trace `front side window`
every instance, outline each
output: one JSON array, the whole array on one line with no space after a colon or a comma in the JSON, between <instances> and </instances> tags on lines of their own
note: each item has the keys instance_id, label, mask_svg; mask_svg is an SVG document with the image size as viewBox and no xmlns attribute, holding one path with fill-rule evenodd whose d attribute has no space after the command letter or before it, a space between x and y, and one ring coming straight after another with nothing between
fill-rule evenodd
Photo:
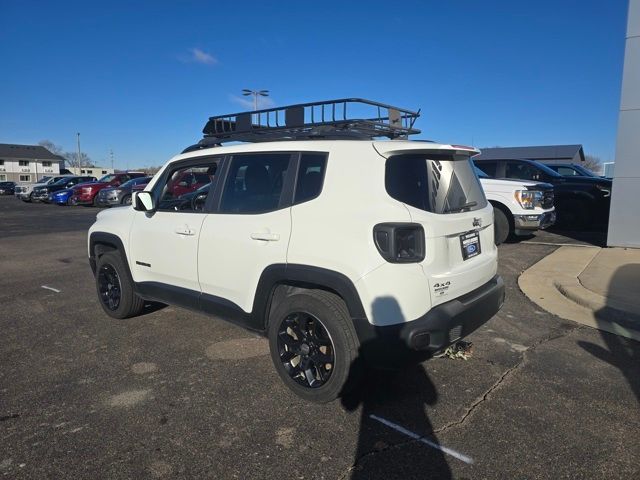
<instances>
[{"instance_id":1,"label":"front side window","mask_svg":"<svg viewBox=\"0 0 640 480\"><path fill-rule=\"evenodd\" d=\"M202 165L179 167L175 168L167 178L161 190L158 206L158 210L167 211L200 212L204 210L204 206L209 193L212 182L215 180L219 159L211 159Z\"/></svg>"},{"instance_id":2,"label":"front side window","mask_svg":"<svg viewBox=\"0 0 640 480\"><path fill-rule=\"evenodd\" d=\"M302 153L296 182L296 186L294 204L297 204L308 201L320 195L322 188L327 158L327 154L323 153Z\"/></svg>"},{"instance_id":3,"label":"front side window","mask_svg":"<svg viewBox=\"0 0 640 480\"><path fill-rule=\"evenodd\" d=\"M391 197L416 208L432 213L443 214L477 210L485 207L487 202L479 181L474 171L472 162L467 155L441 154L402 154L390 157L386 163L386 170L385 181L387 191Z\"/></svg>"},{"instance_id":4,"label":"front side window","mask_svg":"<svg viewBox=\"0 0 640 480\"><path fill-rule=\"evenodd\" d=\"M258 214L277 210L280 206L281 196L283 189L285 175L289 166L291 155L279 153L260 153L234 156L225 182L220 209L221 213L251 213Z\"/></svg>"}]
</instances>

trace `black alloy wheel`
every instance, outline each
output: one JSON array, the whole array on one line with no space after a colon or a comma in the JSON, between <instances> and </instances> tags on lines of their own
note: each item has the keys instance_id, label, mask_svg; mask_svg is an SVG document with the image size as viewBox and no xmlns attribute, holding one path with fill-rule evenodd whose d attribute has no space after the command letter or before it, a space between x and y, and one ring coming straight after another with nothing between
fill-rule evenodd
<instances>
[{"instance_id":1,"label":"black alloy wheel","mask_svg":"<svg viewBox=\"0 0 640 480\"><path fill-rule=\"evenodd\" d=\"M278 329L278 337L277 341L279 358L285 370L292 379L302 386L308 388L317 388L322 386L330 379L335 363L335 348L332 340L326 328L318 318L306 312L296 312L290 314L282 320Z\"/></svg>"},{"instance_id":2,"label":"black alloy wheel","mask_svg":"<svg viewBox=\"0 0 640 480\"><path fill-rule=\"evenodd\" d=\"M122 291L120 278L114 267L110 264L103 264L100 268L98 274L98 287L101 301L106 308L111 311L116 311L120 305Z\"/></svg>"}]
</instances>

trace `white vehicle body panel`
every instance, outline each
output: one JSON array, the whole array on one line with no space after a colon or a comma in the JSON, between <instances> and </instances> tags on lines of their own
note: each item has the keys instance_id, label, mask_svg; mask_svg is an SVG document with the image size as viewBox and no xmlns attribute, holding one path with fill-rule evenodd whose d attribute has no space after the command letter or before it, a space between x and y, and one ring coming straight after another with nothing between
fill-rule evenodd
<instances>
[{"instance_id":1,"label":"white vehicle body panel","mask_svg":"<svg viewBox=\"0 0 640 480\"><path fill-rule=\"evenodd\" d=\"M198 276L203 293L225 299L237 305L247 313L251 312L258 283L262 273L269 265L286 263L286 255L291 229L290 208L285 209L256 215L207 214L203 224L198 250Z\"/></svg>"},{"instance_id":2,"label":"white vehicle body panel","mask_svg":"<svg viewBox=\"0 0 640 480\"><path fill-rule=\"evenodd\" d=\"M200 213L158 211L151 215L131 209L134 213L129 239L130 245L130 257L129 262L135 282L157 282L191 290L200 291L200 286L198 279L198 242L202 224L207 215Z\"/></svg>"}]
</instances>

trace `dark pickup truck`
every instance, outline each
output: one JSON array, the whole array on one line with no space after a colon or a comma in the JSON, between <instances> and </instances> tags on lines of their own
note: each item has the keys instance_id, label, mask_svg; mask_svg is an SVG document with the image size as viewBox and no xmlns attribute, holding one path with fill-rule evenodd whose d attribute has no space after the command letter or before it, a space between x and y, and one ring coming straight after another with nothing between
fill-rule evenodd
<instances>
[{"instance_id":1,"label":"dark pickup truck","mask_svg":"<svg viewBox=\"0 0 640 480\"><path fill-rule=\"evenodd\" d=\"M491 177L530 180L551 183L554 187L555 202L557 217L556 224L565 228L576 230L581 230L587 227L594 228L606 228L608 222L612 181L608 179L596 177L564 177L541 163L526 159L490 160L474 159L475 165Z\"/></svg>"}]
</instances>

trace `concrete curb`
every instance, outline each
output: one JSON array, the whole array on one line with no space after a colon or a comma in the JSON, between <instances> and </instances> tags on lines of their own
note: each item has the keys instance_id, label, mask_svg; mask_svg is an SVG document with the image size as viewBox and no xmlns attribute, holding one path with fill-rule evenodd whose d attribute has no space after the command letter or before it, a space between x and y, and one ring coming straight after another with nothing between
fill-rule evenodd
<instances>
[{"instance_id":1,"label":"concrete curb","mask_svg":"<svg viewBox=\"0 0 640 480\"><path fill-rule=\"evenodd\" d=\"M624 302L615 302L585 288L577 278L598 254L601 248L578 248L566 246L561 247L532 266L520 275L518 282L520 288L529 299L544 309L560 317L585 325L640 341L640 319L634 312L630 312Z\"/></svg>"}]
</instances>

